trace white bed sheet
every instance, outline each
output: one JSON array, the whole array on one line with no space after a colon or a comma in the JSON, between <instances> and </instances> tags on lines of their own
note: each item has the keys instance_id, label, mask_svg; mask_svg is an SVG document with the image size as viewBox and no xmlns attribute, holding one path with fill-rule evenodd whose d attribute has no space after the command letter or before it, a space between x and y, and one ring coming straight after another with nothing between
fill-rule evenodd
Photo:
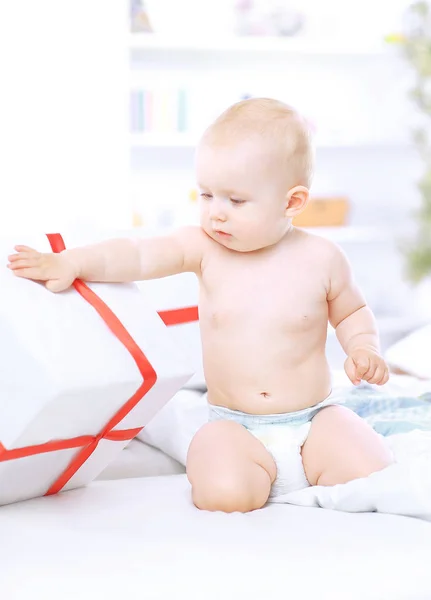
<instances>
[{"instance_id":1,"label":"white bed sheet","mask_svg":"<svg viewBox=\"0 0 431 600\"><path fill-rule=\"evenodd\" d=\"M161 477L98 482L87 488L7 506L0 509L0 597L6 600L90 600L127 598L128 594L147 600L219 600L269 600L278 598L337 600L425 600L431 598L431 573L429 567L431 552L431 524L417 519L374 513L352 514L327 510L286 505L270 505L249 515L200 512L191 503L189 485L185 475Z\"/></svg>"}]
</instances>

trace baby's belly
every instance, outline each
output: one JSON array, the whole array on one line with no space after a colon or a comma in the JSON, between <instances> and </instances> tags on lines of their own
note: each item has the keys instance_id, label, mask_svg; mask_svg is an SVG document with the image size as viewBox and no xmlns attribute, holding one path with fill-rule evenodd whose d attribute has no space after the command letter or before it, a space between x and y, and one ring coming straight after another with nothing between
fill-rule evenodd
<instances>
[{"instance_id":1,"label":"baby's belly","mask_svg":"<svg viewBox=\"0 0 431 600\"><path fill-rule=\"evenodd\" d=\"M309 345L303 348L299 343L293 343L284 348L272 343L269 350L256 350L256 344L250 347L246 344L240 346L236 343L218 343L214 340L204 348L204 360L205 374L208 387L208 401L213 404L252 414L269 414L295 411L312 406L325 399L331 391L331 382L330 373L325 354L325 340L314 340L317 342L311 350Z\"/></svg>"}]
</instances>

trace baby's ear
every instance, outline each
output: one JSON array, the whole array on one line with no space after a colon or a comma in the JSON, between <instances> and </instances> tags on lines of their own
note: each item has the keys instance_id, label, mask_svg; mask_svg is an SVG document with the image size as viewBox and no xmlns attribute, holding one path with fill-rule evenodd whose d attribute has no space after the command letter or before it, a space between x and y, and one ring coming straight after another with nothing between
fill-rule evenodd
<instances>
[{"instance_id":1,"label":"baby's ear","mask_svg":"<svg viewBox=\"0 0 431 600\"><path fill-rule=\"evenodd\" d=\"M304 186L296 186L289 190L286 196L286 217L291 218L295 217L303 211L306 207L308 203L310 195L308 189Z\"/></svg>"}]
</instances>

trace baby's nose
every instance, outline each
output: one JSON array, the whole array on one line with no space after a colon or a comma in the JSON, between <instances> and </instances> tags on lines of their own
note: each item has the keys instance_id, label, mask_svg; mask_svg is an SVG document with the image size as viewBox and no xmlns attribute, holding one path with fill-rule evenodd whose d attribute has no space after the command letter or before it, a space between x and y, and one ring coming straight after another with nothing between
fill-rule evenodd
<instances>
[{"instance_id":1,"label":"baby's nose","mask_svg":"<svg viewBox=\"0 0 431 600\"><path fill-rule=\"evenodd\" d=\"M213 198L210 209L210 217L212 220L219 221L226 221L226 214L221 202L216 201L215 202Z\"/></svg>"}]
</instances>

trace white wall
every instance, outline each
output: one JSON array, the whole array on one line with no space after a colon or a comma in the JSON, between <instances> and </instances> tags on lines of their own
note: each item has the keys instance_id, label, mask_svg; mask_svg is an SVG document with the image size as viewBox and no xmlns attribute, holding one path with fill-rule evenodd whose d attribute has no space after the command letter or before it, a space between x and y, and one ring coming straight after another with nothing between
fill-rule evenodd
<instances>
[{"instance_id":1,"label":"white wall","mask_svg":"<svg viewBox=\"0 0 431 600\"><path fill-rule=\"evenodd\" d=\"M116 224L130 222L130 213L127 203L123 203L128 178L127 115L128 105L127 6L124 1L78 0L63 2L56 0L3 0L0 4L0 70L2 81L0 100L0 203L1 207L0 232L20 231L26 229L54 230L72 224Z\"/></svg>"}]
</instances>

